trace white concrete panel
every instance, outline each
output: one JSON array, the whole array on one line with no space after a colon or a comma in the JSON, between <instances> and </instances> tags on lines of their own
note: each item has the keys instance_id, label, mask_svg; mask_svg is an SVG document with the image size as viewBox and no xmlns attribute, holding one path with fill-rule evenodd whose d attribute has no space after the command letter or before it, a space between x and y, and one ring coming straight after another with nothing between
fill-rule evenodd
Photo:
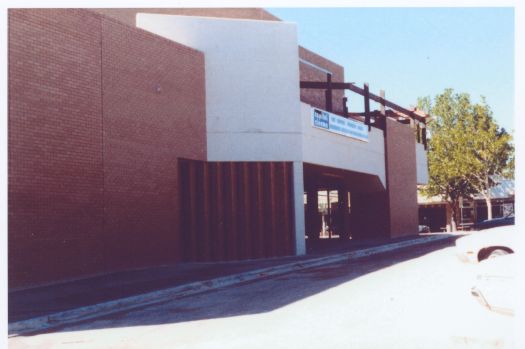
<instances>
[{"instance_id":1,"label":"white concrete panel","mask_svg":"<svg viewBox=\"0 0 525 349\"><path fill-rule=\"evenodd\" d=\"M310 163L375 175L379 177L383 185L386 187L385 172L384 149L384 140L383 131L373 128L369 134L369 141L365 142L329 132L321 129L315 128L311 125L311 108L309 104L301 103L301 113L303 129L303 161Z\"/></svg>"},{"instance_id":2,"label":"white concrete panel","mask_svg":"<svg viewBox=\"0 0 525 349\"><path fill-rule=\"evenodd\" d=\"M209 161L299 161L301 156L301 136L299 133L295 134L269 133L247 133L208 133L208 144L214 144L213 156L210 156L210 149L208 155ZM217 157L222 154L226 158L216 159L212 157Z\"/></svg>"},{"instance_id":3,"label":"white concrete panel","mask_svg":"<svg viewBox=\"0 0 525 349\"><path fill-rule=\"evenodd\" d=\"M306 254L305 235L305 226L304 203L304 187L303 166L303 162L293 162L293 181L294 203L295 234L295 255L302 255Z\"/></svg>"},{"instance_id":4,"label":"white concrete panel","mask_svg":"<svg viewBox=\"0 0 525 349\"><path fill-rule=\"evenodd\" d=\"M427 153L425 149L424 148L423 144L416 143L416 162L417 180L417 184L427 184L429 179L428 176L428 172Z\"/></svg>"},{"instance_id":5,"label":"white concrete panel","mask_svg":"<svg viewBox=\"0 0 525 349\"><path fill-rule=\"evenodd\" d=\"M296 24L282 22L148 14L137 14L137 26L153 33L205 52L206 104L208 144L208 159L216 161L240 160L245 159L248 151L252 151L249 159L253 161L286 159L296 161L301 159L301 127L298 50Z\"/></svg>"}]
</instances>

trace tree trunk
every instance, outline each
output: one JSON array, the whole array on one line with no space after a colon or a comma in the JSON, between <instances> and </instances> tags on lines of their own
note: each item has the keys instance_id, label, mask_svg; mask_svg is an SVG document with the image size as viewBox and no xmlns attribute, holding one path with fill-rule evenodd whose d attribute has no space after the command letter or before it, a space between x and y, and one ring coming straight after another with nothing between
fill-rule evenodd
<instances>
[{"instance_id":1,"label":"tree trunk","mask_svg":"<svg viewBox=\"0 0 525 349\"><path fill-rule=\"evenodd\" d=\"M487 173L485 176L485 188L486 188L483 194L484 197L486 202L487 208L487 219L490 220L493 218L492 215L492 210L491 195L491 191L489 179L489 175Z\"/></svg>"},{"instance_id":2,"label":"tree trunk","mask_svg":"<svg viewBox=\"0 0 525 349\"><path fill-rule=\"evenodd\" d=\"M487 219L490 220L493 218L492 215L492 207L491 198L490 196L486 196L485 198L487 209Z\"/></svg>"},{"instance_id":3,"label":"tree trunk","mask_svg":"<svg viewBox=\"0 0 525 349\"><path fill-rule=\"evenodd\" d=\"M458 203L456 202L449 203L449 205L450 207L452 212L451 219L451 231L457 231L457 223L459 222L458 217Z\"/></svg>"}]
</instances>

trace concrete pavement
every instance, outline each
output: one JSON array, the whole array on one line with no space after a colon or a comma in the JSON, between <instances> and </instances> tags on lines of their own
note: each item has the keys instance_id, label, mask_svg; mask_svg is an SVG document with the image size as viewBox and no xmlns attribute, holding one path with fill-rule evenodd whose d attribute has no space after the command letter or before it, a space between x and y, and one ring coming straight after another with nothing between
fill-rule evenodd
<instances>
[{"instance_id":1,"label":"concrete pavement","mask_svg":"<svg viewBox=\"0 0 525 349\"><path fill-rule=\"evenodd\" d=\"M236 286L223 288L171 301L64 327L57 332L9 338L9 349L18 349L39 347L77 349L120 348L299 348L425 348L429 349L448 348L460 349L475 348L522 348L515 345L513 327L517 319L490 311L479 304L470 294L469 290L475 280L478 265L461 263L454 254L453 240L423 245L357 260L344 261L302 270Z\"/></svg>"},{"instance_id":2,"label":"concrete pavement","mask_svg":"<svg viewBox=\"0 0 525 349\"><path fill-rule=\"evenodd\" d=\"M230 263L202 263L191 265L168 266L151 270L138 271L77 281L35 289L17 291L9 294L10 314L9 334L13 336L51 330L75 323L185 297L225 287L300 270L335 263L346 260L353 260L376 254L399 250L413 246L435 243L453 237L449 235L429 235L386 243L377 241L354 245L350 251L333 250L324 255L314 254L297 257L276 258L265 260Z\"/></svg>"}]
</instances>

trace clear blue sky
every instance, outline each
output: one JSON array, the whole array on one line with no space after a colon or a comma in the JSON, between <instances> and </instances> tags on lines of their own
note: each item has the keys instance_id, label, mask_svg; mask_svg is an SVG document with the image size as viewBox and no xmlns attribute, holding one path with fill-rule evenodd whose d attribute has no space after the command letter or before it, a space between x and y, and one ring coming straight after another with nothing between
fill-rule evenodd
<instances>
[{"instance_id":1,"label":"clear blue sky","mask_svg":"<svg viewBox=\"0 0 525 349\"><path fill-rule=\"evenodd\" d=\"M468 92L476 103L481 95L485 96L499 124L509 130L514 130L514 9L508 8L269 8L270 12L285 21L297 23L299 44L345 66L345 81L361 84L368 81L372 93L378 93L381 88L386 91L386 98L405 106L415 105L418 96L434 96L449 87L458 92ZM351 111L363 111L362 98L352 97L353 93L347 92Z\"/></svg>"}]
</instances>

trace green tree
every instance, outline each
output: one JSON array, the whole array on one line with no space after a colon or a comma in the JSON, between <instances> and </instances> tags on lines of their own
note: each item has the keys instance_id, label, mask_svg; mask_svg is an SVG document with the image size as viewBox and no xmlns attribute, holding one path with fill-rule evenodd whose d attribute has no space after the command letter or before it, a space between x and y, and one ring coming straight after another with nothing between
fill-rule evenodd
<instances>
[{"instance_id":1,"label":"green tree","mask_svg":"<svg viewBox=\"0 0 525 349\"><path fill-rule=\"evenodd\" d=\"M436 96L432 102L430 97L420 98L417 106L430 114L431 118L427 125L429 136L428 161L429 171L429 184L423 188L423 194L429 196L440 196L449 206L452 213L452 229L455 230L460 217L459 203L461 198L467 198L476 193L482 194L485 198L491 216L490 195L490 189L496 182L497 178L509 172L509 165L513 152L510 135L503 129L499 128L493 119L491 110L483 98L481 103L473 104L468 93L456 93L451 89L446 89L443 93Z\"/></svg>"},{"instance_id":2,"label":"green tree","mask_svg":"<svg viewBox=\"0 0 525 349\"><path fill-rule=\"evenodd\" d=\"M514 149L511 140L511 135L507 133L505 129L498 126L494 120L490 108L486 103L483 97L482 102L473 106L472 114L469 115L468 132L473 135L472 140L472 144L468 150L469 155L468 159L471 170L470 174L469 181L475 190L482 195L486 202L488 213L488 219L492 219L491 188L499 183L503 177L508 176L513 177L513 170L514 162L513 157Z\"/></svg>"}]
</instances>

